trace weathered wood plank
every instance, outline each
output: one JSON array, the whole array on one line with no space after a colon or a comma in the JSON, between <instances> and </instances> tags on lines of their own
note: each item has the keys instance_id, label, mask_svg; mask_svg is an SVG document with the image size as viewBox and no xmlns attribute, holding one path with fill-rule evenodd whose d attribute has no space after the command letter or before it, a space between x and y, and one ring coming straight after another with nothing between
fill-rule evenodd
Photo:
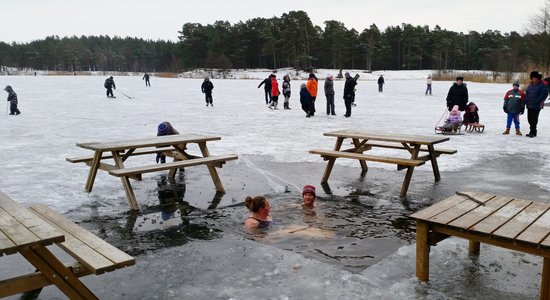
<instances>
[{"instance_id":1,"label":"weathered wood plank","mask_svg":"<svg viewBox=\"0 0 550 300\"><path fill-rule=\"evenodd\" d=\"M365 131L353 130L341 130L337 131L324 133L325 136L341 137L348 138L355 138L373 140L404 143L422 144L426 145L439 143L450 140L448 137L436 136L402 135L404 134L386 134L382 133Z\"/></svg>"},{"instance_id":2,"label":"weathered wood plank","mask_svg":"<svg viewBox=\"0 0 550 300\"><path fill-rule=\"evenodd\" d=\"M480 222L471 227L470 230L472 230L488 234L492 234L496 230L504 224L509 221L520 212L527 207L532 203L532 201L520 199L515 199L510 202Z\"/></svg>"},{"instance_id":3,"label":"weathered wood plank","mask_svg":"<svg viewBox=\"0 0 550 300\"><path fill-rule=\"evenodd\" d=\"M180 161L176 161L169 163L135 167L129 168L118 169L110 171L109 170L109 174L116 176L126 176L130 175L154 172L178 168L200 165L206 164L204 165L214 164L231 160L235 160L239 157L235 155L219 155L217 156L212 156Z\"/></svg>"},{"instance_id":4,"label":"weathered wood plank","mask_svg":"<svg viewBox=\"0 0 550 300\"><path fill-rule=\"evenodd\" d=\"M389 157L369 155L367 154L355 153L338 151L314 149L308 152L312 154L317 154L322 156L326 156L338 158L346 158L353 159L364 160L383 163L388 163L400 165L411 166L418 166L424 164L425 162L421 160L401 158Z\"/></svg>"},{"instance_id":5,"label":"weathered wood plank","mask_svg":"<svg viewBox=\"0 0 550 300\"><path fill-rule=\"evenodd\" d=\"M449 223L448 225L463 228L468 229L478 223L484 219L488 217L514 199L510 197L497 196L493 198L486 202L486 205L482 205L477 207L473 210L466 214Z\"/></svg>"},{"instance_id":6,"label":"weathered wood plank","mask_svg":"<svg viewBox=\"0 0 550 300\"><path fill-rule=\"evenodd\" d=\"M470 200L466 198L467 200L459 203L445 211L429 219L428 221L435 223L443 224L447 224L460 217L470 212L479 206L479 204ZM473 195L473 196L483 202L485 202L494 197L494 196L487 194L481 193L477 193Z\"/></svg>"},{"instance_id":7,"label":"weathered wood plank","mask_svg":"<svg viewBox=\"0 0 550 300\"><path fill-rule=\"evenodd\" d=\"M533 202L533 203L523 210L512 219L493 232L493 235L513 239L515 238L522 232L540 216L546 212L550 207L550 205L546 204Z\"/></svg>"},{"instance_id":8,"label":"weathered wood plank","mask_svg":"<svg viewBox=\"0 0 550 300\"><path fill-rule=\"evenodd\" d=\"M23 248L21 247L32 245L40 242L40 239L27 228L20 223L14 218L4 210L0 208L0 231L9 239L15 244L17 245L18 249Z\"/></svg>"},{"instance_id":9,"label":"weathered wood plank","mask_svg":"<svg viewBox=\"0 0 550 300\"><path fill-rule=\"evenodd\" d=\"M135 264L134 258L91 233L52 210L48 207L44 205L37 205L31 207L32 210L67 234L72 236L76 239L100 254L115 264L118 268Z\"/></svg>"},{"instance_id":10,"label":"weathered wood plank","mask_svg":"<svg viewBox=\"0 0 550 300\"><path fill-rule=\"evenodd\" d=\"M519 240L537 244L541 243L548 235L550 232L550 211L547 211L541 216L520 234L515 240Z\"/></svg>"},{"instance_id":11,"label":"weathered wood plank","mask_svg":"<svg viewBox=\"0 0 550 300\"><path fill-rule=\"evenodd\" d=\"M81 143L75 144L79 147L86 149L97 151L119 151L127 149L136 148L153 147L160 146L158 147L166 146L189 143L194 143L218 140L222 138L218 136L212 136L200 134L188 133L190 134L180 134L163 136L159 136L143 139L127 140L103 142Z\"/></svg>"},{"instance_id":12,"label":"weathered wood plank","mask_svg":"<svg viewBox=\"0 0 550 300\"><path fill-rule=\"evenodd\" d=\"M10 240L5 234L0 231L0 256L4 255L5 254L12 254L17 252L17 245Z\"/></svg>"},{"instance_id":13,"label":"weathered wood plank","mask_svg":"<svg viewBox=\"0 0 550 300\"><path fill-rule=\"evenodd\" d=\"M142 155L153 154L158 152L169 151L173 151L176 149L172 147L163 147L161 148L154 148L138 149L132 152L130 156L137 156ZM70 157L66 158L66 161L73 163L89 162L91 165L91 163L93 159L93 155L86 155L88 156ZM111 159L114 157L111 155L106 154L101 158L104 159ZM121 153L121 155L126 155L126 153Z\"/></svg>"},{"instance_id":14,"label":"weathered wood plank","mask_svg":"<svg viewBox=\"0 0 550 300\"><path fill-rule=\"evenodd\" d=\"M466 198L456 195L450 197L436 203L422 210L410 215L411 218L422 220L427 220L448 209L464 201L467 201Z\"/></svg>"},{"instance_id":15,"label":"weathered wood plank","mask_svg":"<svg viewBox=\"0 0 550 300\"><path fill-rule=\"evenodd\" d=\"M363 145L366 147L377 147L381 148L398 149L407 149L403 146L395 143L373 142L367 142ZM446 154L451 155L457 153L457 150L452 149L448 149L438 148L439 149L435 149L435 153L439 155L440 154ZM429 150L424 144L419 150L422 152L428 152Z\"/></svg>"}]
</instances>

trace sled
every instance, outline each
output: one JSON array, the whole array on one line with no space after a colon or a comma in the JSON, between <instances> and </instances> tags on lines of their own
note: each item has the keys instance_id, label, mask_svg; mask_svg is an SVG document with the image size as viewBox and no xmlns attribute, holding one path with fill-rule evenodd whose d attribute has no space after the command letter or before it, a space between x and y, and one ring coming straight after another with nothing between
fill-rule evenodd
<instances>
[{"instance_id":1,"label":"sled","mask_svg":"<svg viewBox=\"0 0 550 300\"><path fill-rule=\"evenodd\" d=\"M447 108L445 108L445 110L442 116L436 124L434 130L435 134L452 135L461 135L461 127L463 126L456 126L458 127L452 130L446 129L443 126L445 122L445 121L448 117L449 112Z\"/></svg>"},{"instance_id":2,"label":"sled","mask_svg":"<svg viewBox=\"0 0 550 300\"><path fill-rule=\"evenodd\" d=\"M485 127L483 124L477 123L473 123L469 124L464 124L465 128L465 131L472 133L473 132L483 133Z\"/></svg>"}]
</instances>

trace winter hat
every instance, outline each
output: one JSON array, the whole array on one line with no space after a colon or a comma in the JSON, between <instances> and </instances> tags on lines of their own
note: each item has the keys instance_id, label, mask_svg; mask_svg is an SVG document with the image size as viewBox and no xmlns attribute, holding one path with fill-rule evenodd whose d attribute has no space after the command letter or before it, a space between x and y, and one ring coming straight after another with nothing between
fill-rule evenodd
<instances>
[{"instance_id":1,"label":"winter hat","mask_svg":"<svg viewBox=\"0 0 550 300\"><path fill-rule=\"evenodd\" d=\"M169 126L168 122L163 122L158 125L158 135L165 135L169 133L170 126Z\"/></svg>"},{"instance_id":2,"label":"winter hat","mask_svg":"<svg viewBox=\"0 0 550 300\"><path fill-rule=\"evenodd\" d=\"M519 88L520 84L518 80L516 80L515 82L514 80L513 86L518 86Z\"/></svg>"},{"instance_id":3,"label":"winter hat","mask_svg":"<svg viewBox=\"0 0 550 300\"><path fill-rule=\"evenodd\" d=\"M326 77L329 79L333 79L333 76L334 75L330 74Z\"/></svg>"},{"instance_id":4,"label":"winter hat","mask_svg":"<svg viewBox=\"0 0 550 300\"><path fill-rule=\"evenodd\" d=\"M458 105L454 105L451 111L451 113L453 113L457 114L459 112L459 108Z\"/></svg>"},{"instance_id":5,"label":"winter hat","mask_svg":"<svg viewBox=\"0 0 550 300\"><path fill-rule=\"evenodd\" d=\"M540 80L541 78L542 80L542 74L541 74L537 71L532 71L530 74L530 79L537 78Z\"/></svg>"},{"instance_id":6,"label":"winter hat","mask_svg":"<svg viewBox=\"0 0 550 300\"><path fill-rule=\"evenodd\" d=\"M7 91L11 91L12 89L13 88L9 85L7 85L4 90Z\"/></svg>"},{"instance_id":7,"label":"winter hat","mask_svg":"<svg viewBox=\"0 0 550 300\"><path fill-rule=\"evenodd\" d=\"M313 196L316 196L315 191L315 187L311 185L307 185L305 186L304 186L302 194L303 195L307 193L313 194Z\"/></svg>"},{"instance_id":8,"label":"winter hat","mask_svg":"<svg viewBox=\"0 0 550 300\"><path fill-rule=\"evenodd\" d=\"M350 73L349 72L345 72L345 77L350 77Z\"/></svg>"},{"instance_id":9,"label":"winter hat","mask_svg":"<svg viewBox=\"0 0 550 300\"><path fill-rule=\"evenodd\" d=\"M307 87L305 83L303 83L300 85L300 89L306 89Z\"/></svg>"}]
</instances>

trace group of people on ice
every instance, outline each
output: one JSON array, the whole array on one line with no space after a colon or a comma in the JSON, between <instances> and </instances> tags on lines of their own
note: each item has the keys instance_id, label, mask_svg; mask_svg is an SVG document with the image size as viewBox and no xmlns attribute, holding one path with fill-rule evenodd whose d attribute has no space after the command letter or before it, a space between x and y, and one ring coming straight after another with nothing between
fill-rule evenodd
<instances>
[{"instance_id":1,"label":"group of people on ice","mask_svg":"<svg viewBox=\"0 0 550 300\"><path fill-rule=\"evenodd\" d=\"M513 121L515 127L516 135L521 135L519 116L523 114L527 107L527 117L530 127L529 133L525 135L530 138L537 137L537 128L540 111L544 108L544 103L549 93L550 86L548 86L550 78L542 79L543 76L537 71L532 71L529 76L530 80L526 92L521 91L519 81L514 82L511 90L507 91L504 97L503 110L507 115L506 126L503 135L509 135L511 127ZM474 102L468 102L469 96L467 86L463 81L463 77L459 76L450 88L446 98L449 115L445 123L440 129L445 132L456 131L460 126L479 123L478 107ZM463 120L460 115L460 111L465 111ZM430 92L431 90L431 78L428 78L430 83Z\"/></svg>"},{"instance_id":2,"label":"group of people on ice","mask_svg":"<svg viewBox=\"0 0 550 300\"><path fill-rule=\"evenodd\" d=\"M286 75L283 78L282 89L279 89L279 85L275 74L271 74L258 85L259 89L263 84L266 104L271 109L278 110L278 101L281 91L284 98L284 110L290 110L289 101L291 94L290 76Z\"/></svg>"}]
</instances>

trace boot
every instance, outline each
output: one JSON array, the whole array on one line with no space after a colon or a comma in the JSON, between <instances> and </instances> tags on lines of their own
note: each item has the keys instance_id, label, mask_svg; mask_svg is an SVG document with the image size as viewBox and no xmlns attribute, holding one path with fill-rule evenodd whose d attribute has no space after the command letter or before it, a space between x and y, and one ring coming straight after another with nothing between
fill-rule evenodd
<instances>
[{"instance_id":1,"label":"boot","mask_svg":"<svg viewBox=\"0 0 550 300\"><path fill-rule=\"evenodd\" d=\"M510 128L506 128L504 132L501 134L506 135L510 133Z\"/></svg>"},{"instance_id":2,"label":"boot","mask_svg":"<svg viewBox=\"0 0 550 300\"><path fill-rule=\"evenodd\" d=\"M516 130L516 135L521 136L522 136L522 133L518 127Z\"/></svg>"}]
</instances>

